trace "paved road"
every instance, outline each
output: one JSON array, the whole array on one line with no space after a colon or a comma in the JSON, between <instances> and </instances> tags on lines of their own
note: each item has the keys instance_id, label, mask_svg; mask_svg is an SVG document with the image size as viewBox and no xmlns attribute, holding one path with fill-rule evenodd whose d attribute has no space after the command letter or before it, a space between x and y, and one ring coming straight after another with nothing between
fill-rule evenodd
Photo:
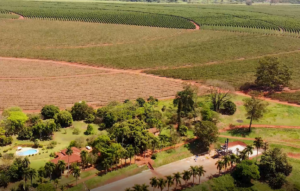
<instances>
[{"instance_id":1,"label":"paved road","mask_svg":"<svg viewBox=\"0 0 300 191\"><path fill-rule=\"evenodd\" d=\"M206 181L208 177L214 174L218 173L218 171L215 166L215 161L216 163L217 159L206 159L205 160L203 156L198 158L197 162L195 162L194 157L187 158L173 163L156 168L155 171L147 170L135 175L103 186L93 189L91 190L94 191L123 191L127 188L134 186L134 184L141 184L145 183L145 184L149 185L150 180L149 179L154 176L159 177L170 175L177 172L184 172L182 171L187 170L192 166L199 165L203 165L206 172L205 176L201 178L201 182ZM194 183L198 183L198 178L196 178ZM181 184L184 184L183 180ZM163 189L167 191L167 188Z\"/></svg>"}]
</instances>

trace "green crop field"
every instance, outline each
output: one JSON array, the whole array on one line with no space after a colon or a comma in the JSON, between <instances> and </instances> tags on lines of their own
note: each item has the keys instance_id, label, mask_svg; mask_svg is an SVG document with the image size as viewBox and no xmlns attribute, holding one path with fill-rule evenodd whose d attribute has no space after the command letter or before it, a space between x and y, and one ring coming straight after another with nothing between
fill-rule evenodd
<instances>
[{"instance_id":1,"label":"green crop field","mask_svg":"<svg viewBox=\"0 0 300 191\"><path fill-rule=\"evenodd\" d=\"M223 63L191 67L185 68L171 69L149 70L145 72L147 73L174 78L178 78L186 80L197 80L203 82L210 79L215 79L225 81L233 86L237 89L242 85L247 82L254 82L255 78L255 74L259 59L255 57L255 59L231 61ZM289 88L296 89L300 89L300 67L299 62L300 56L300 52L293 53L281 55L274 55L279 58L280 63L285 64L293 71L291 83ZM283 95L272 95L276 98L283 97Z\"/></svg>"},{"instance_id":2,"label":"green crop field","mask_svg":"<svg viewBox=\"0 0 300 191\"><path fill-rule=\"evenodd\" d=\"M255 6L251 7L241 6L208 6L173 4L169 5L163 4L127 4L95 3L91 2L87 3L75 2L50 2L44 1L36 2L16 0L2 0L0 4L3 10L15 12L29 18L34 18L66 20L77 20L89 22L97 22L112 23L129 24L166 27L175 28L194 28L185 21L192 20L202 26L208 25L211 26L235 26L247 28L252 28L281 30L292 32L300 32L300 15L298 6L285 6L285 8L272 6Z\"/></svg>"}]
</instances>

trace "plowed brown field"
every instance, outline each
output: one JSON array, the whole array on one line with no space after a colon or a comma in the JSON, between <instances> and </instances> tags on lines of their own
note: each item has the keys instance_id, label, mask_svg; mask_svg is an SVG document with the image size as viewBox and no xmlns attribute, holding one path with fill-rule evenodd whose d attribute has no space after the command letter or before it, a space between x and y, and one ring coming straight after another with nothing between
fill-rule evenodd
<instances>
[{"instance_id":1,"label":"plowed brown field","mask_svg":"<svg viewBox=\"0 0 300 191\"><path fill-rule=\"evenodd\" d=\"M16 59L0 59L0 68L2 68L0 74L0 110L12 106L19 106L25 110L38 110L47 104L53 104L63 108L67 108L71 106L76 102L83 100L87 101L91 105L97 107L102 106L111 101L123 101L126 99L135 99L139 97L148 98L150 95L159 98L164 98L174 96L176 92L182 89L182 85L180 81L142 74L133 71L95 68L88 66L73 65L59 62L39 61Z\"/></svg>"}]
</instances>

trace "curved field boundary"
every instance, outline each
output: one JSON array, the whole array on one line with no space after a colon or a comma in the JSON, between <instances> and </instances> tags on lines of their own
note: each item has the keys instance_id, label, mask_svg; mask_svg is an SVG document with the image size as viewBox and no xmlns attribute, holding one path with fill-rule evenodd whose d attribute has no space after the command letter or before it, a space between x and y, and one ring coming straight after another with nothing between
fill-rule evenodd
<instances>
[{"instance_id":1,"label":"curved field boundary","mask_svg":"<svg viewBox=\"0 0 300 191\"><path fill-rule=\"evenodd\" d=\"M150 74L143 73L143 70L129 70L117 69L101 67L85 65L83 64L66 62L62 61L45 60L37 59L20 58L4 57L0 57L0 59L11 60L36 62L40 62L42 61L46 63L52 63L62 65L66 65L75 67L86 68L87 68L109 72L108 73L104 75L115 73L117 73L134 74L142 76L150 77L170 81L181 83L189 83L193 85L196 85L198 88L207 89L208 87L195 81L186 81L181 79L177 79L165 77L158 76ZM269 98L260 98L267 101L280 104L292 106L296 107L300 107L300 105L283 102L277 100L273 100ZM242 92L237 91L236 94L239 95L246 96L250 97L250 96ZM84 75L72 75L70 76L65 76L65 78L78 77ZM86 74L87 76L102 75L103 75L103 73L99 74ZM40 80L41 78L39 77L37 78L27 78L25 79L36 80ZM170 99L174 98L173 95L172 97L168 97L158 98L161 99ZM12 79L14 78L12 78L5 78L2 80ZM61 77L56 77L59 78L64 78L63 76ZM297 52L300 52L300 50L297 50ZM15 78L16 79L21 79L19 78ZM55 78L54 76L52 79Z\"/></svg>"}]
</instances>

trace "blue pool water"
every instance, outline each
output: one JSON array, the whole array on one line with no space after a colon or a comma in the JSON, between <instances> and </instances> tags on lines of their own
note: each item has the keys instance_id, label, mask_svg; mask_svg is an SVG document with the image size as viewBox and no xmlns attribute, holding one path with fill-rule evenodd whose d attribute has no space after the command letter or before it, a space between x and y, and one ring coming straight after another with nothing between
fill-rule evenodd
<instances>
[{"instance_id":1,"label":"blue pool water","mask_svg":"<svg viewBox=\"0 0 300 191\"><path fill-rule=\"evenodd\" d=\"M36 149L31 149L26 151L20 152L17 154L20 156L25 156L34 154L38 153L38 150Z\"/></svg>"}]
</instances>

